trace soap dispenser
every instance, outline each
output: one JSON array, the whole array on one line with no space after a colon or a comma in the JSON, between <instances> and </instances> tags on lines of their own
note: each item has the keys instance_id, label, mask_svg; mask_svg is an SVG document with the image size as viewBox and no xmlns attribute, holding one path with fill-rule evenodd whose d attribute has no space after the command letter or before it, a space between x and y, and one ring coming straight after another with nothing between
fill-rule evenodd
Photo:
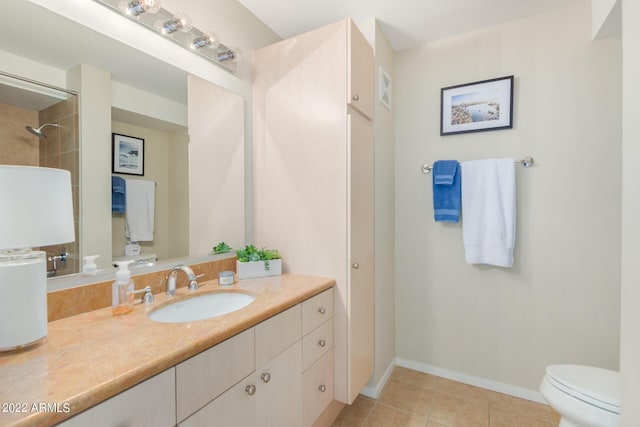
<instances>
[{"instance_id":1,"label":"soap dispenser","mask_svg":"<svg viewBox=\"0 0 640 427\"><path fill-rule=\"evenodd\" d=\"M131 274L127 265L133 261L121 261L116 263L118 270L116 273L116 280L112 286L112 311L113 315L120 315L129 313L133 310L134 292L134 283L131 278Z\"/></svg>"},{"instance_id":2,"label":"soap dispenser","mask_svg":"<svg viewBox=\"0 0 640 427\"><path fill-rule=\"evenodd\" d=\"M95 274L97 271L97 266L95 260L101 255L91 255L89 256L85 256L84 259L85 263L83 266L83 273Z\"/></svg>"}]
</instances>

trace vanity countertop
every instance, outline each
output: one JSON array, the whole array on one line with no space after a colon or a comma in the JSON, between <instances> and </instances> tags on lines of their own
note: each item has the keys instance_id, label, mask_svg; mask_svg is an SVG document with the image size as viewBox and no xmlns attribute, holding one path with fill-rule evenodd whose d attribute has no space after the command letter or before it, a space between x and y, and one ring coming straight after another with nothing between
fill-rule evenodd
<instances>
[{"instance_id":1,"label":"vanity countertop","mask_svg":"<svg viewBox=\"0 0 640 427\"><path fill-rule=\"evenodd\" d=\"M113 316L109 307L50 322L48 326L48 335L43 342L30 349L0 354L0 426L51 426L115 395L264 320L332 287L335 283L332 279L299 275L284 275L237 281L233 286L219 287L216 279L202 283L197 293L231 289L256 294L255 302L242 309L213 319L182 323L158 323L147 318L146 309L143 304L136 305L132 313L121 316ZM168 298L163 294L156 296L155 306L162 304ZM175 297L194 293L180 287Z\"/></svg>"}]
</instances>

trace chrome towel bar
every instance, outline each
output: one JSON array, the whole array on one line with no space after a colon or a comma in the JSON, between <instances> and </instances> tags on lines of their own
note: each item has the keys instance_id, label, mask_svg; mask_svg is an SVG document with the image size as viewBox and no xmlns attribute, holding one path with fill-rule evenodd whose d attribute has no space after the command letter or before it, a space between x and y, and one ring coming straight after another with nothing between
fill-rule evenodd
<instances>
[{"instance_id":1,"label":"chrome towel bar","mask_svg":"<svg viewBox=\"0 0 640 427\"><path fill-rule=\"evenodd\" d=\"M519 164L526 168L530 167L534 164L534 160L532 157L528 156L522 159L516 160L515 161L516 164ZM422 173L427 174L431 173L433 166L430 164L422 164L421 169Z\"/></svg>"}]
</instances>

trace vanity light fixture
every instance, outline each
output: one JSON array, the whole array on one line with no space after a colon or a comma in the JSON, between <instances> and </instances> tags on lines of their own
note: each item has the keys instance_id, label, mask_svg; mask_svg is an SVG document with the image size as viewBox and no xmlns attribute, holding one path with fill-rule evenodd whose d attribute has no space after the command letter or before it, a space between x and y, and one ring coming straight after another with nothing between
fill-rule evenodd
<instances>
[{"instance_id":1,"label":"vanity light fixture","mask_svg":"<svg viewBox=\"0 0 640 427\"><path fill-rule=\"evenodd\" d=\"M186 33L190 31L193 26L190 17L183 12L179 12L172 17L172 19L163 22L158 20L157 27L162 33L167 34L171 34L176 31L180 31Z\"/></svg>"},{"instance_id":2,"label":"vanity light fixture","mask_svg":"<svg viewBox=\"0 0 640 427\"><path fill-rule=\"evenodd\" d=\"M191 49L199 49L204 47L217 48L219 45L216 34L211 32L206 32L201 36L194 39L191 44Z\"/></svg>"},{"instance_id":3,"label":"vanity light fixture","mask_svg":"<svg viewBox=\"0 0 640 427\"><path fill-rule=\"evenodd\" d=\"M238 50L224 45L213 32L205 32L193 26L190 18L184 13L173 13L159 6L161 0L93 0L107 7L121 15L154 32L207 60L230 71L236 71L236 63L241 57Z\"/></svg>"},{"instance_id":4,"label":"vanity light fixture","mask_svg":"<svg viewBox=\"0 0 640 427\"><path fill-rule=\"evenodd\" d=\"M128 15L136 17L146 12L153 14L157 13L160 9L160 0L126 0L119 3L118 8Z\"/></svg>"},{"instance_id":5,"label":"vanity light fixture","mask_svg":"<svg viewBox=\"0 0 640 427\"><path fill-rule=\"evenodd\" d=\"M223 52L218 53L218 61L222 62L229 61L236 62L234 61L238 61L243 58L242 57L240 50L236 48L233 47Z\"/></svg>"}]
</instances>

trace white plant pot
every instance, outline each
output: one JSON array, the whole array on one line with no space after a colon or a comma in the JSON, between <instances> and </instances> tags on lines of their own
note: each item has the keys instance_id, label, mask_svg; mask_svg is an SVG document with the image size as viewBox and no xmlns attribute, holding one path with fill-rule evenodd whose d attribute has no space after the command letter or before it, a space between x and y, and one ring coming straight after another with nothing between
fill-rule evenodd
<instances>
[{"instance_id":1,"label":"white plant pot","mask_svg":"<svg viewBox=\"0 0 640 427\"><path fill-rule=\"evenodd\" d=\"M260 277L282 275L282 259L277 259L268 261L268 269L265 265L265 261L242 262L236 261L236 270L238 278L242 279Z\"/></svg>"}]
</instances>

